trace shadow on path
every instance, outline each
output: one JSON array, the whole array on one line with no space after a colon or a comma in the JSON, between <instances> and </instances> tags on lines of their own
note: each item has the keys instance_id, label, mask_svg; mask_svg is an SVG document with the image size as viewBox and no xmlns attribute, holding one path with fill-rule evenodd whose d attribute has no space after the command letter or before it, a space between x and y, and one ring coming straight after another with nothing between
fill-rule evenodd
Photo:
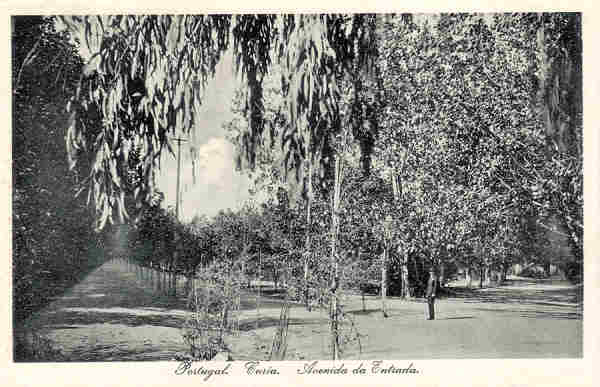
<instances>
[{"instance_id":1,"label":"shadow on path","mask_svg":"<svg viewBox=\"0 0 600 387\"><path fill-rule=\"evenodd\" d=\"M582 319L582 313L578 311L572 312L532 310L504 309L479 308L475 308L475 310L486 312L505 313L510 313L517 314L521 317L526 318L557 319Z\"/></svg>"},{"instance_id":2,"label":"shadow on path","mask_svg":"<svg viewBox=\"0 0 600 387\"><path fill-rule=\"evenodd\" d=\"M446 289L449 298L454 298L461 299L468 303L486 302L487 303L515 303L539 305L570 304L574 306L582 303L583 299L583 286L579 285L565 285L565 281L559 281L564 286L559 286L555 288L549 288L558 281L531 280L533 281L507 280L505 284L501 287L477 289L478 288L450 287Z\"/></svg>"},{"instance_id":3,"label":"shadow on path","mask_svg":"<svg viewBox=\"0 0 600 387\"><path fill-rule=\"evenodd\" d=\"M144 324L153 325L171 326L178 320L184 319L188 306L188 297L184 294L185 280L179 280L177 288L177 296L166 295L157 285L157 272L151 273L147 270L142 277L135 267L120 260L113 260L106 263L91 273L63 296L58 297L35 317L53 325L78 324L88 324L96 322L117 323L136 326ZM244 292L240 301L240 310L251 310L256 308L256 295L249 292ZM282 302L261 296L260 308L264 310L281 307Z\"/></svg>"},{"instance_id":4,"label":"shadow on path","mask_svg":"<svg viewBox=\"0 0 600 387\"><path fill-rule=\"evenodd\" d=\"M463 317L455 317L439 318L436 320L456 320L469 319L473 319L476 317L470 316L465 316Z\"/></svg>"},{"instance_id":5,"label":"shadow on path","mask_svg":"<svg viewBox=\"0 0 600 387\"><path fill-rule=\"evenodd\" d=\"M185 349L180 329L188 316L187 297L183 296L184 280L178 283L178 297L166 296L156 289L156 273L145 272L142 276L139 269L121 260L113 260L103 264L65 294L31 317L30 322L47 331L55 342L67 353L69 361L171 360L175 354ZM448 301L440 303L439 323L424 324L425 305L422 299L407 301L390 298L389 309L390 318L380 319L381 309L376 307L363 310L358 298L349 300L346 311L370 336L368 345L373 355L382 346L390 346L390 351L396 351L398 332L404 332L403 340L416 340L413 346L416 352L422 346L417 338L427 337L434 341L453 340L461 344L473 342L473 347L479 350L478 340L491 340L488 325L498 322L497 316L510 323L493 330L493 345L505 342L494 336L500 333L513 335L515 329L521 333L528 330L514 327L535 325L543 327L537 330L545 334L550 329L579 329L576 320L581 318L581 308L571 302L581 289L574 287L536 288L535 282L532 286L475 290L460 288L450 288L453 294ZM256 312L256 294L247 291L242 296L239 326L242 335L263 335L262 343L268 347L275 327L279 325L279 311L283 301L271 297L281 297L281 292L261 290L260 313ZM293 305L290 327L294 329L294 348L305 353L313 353L322 335L327 335L327 312L315 309L312 314L299 305ZM240 354L254 353L253 343L249 342L241 346ZM524 345L519 354L528 354L531 349ZM478 331L477 339L468 339Z\"/></svg>"}]
</instances>

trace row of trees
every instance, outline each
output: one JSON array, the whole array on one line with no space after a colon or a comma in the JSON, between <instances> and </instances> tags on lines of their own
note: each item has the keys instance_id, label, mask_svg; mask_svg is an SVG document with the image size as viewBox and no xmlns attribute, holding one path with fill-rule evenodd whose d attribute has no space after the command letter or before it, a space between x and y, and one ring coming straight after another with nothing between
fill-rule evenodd
<instances>
[{"instance_id":1,"label":"row of trees","mask_svg":"<svg viewBox=\"0 0 600 387\"><path fill-rule=\"evenodd\" d=\"M331 310L333 354L336 358L339 289L358 283L380 266L381 292L385 300L390 275L401 296L418 295L426 268L434 266L444 280L454 269L478 270L485 283L496 271L502 280L511 264L523 258L551 260L565 267L569 262L581 267L583 235L582 210L581 29L580 14L554 14L332 15L140 16L61 18L72 31L81 31L92 56L85 68L81 86L70 103L71 118L67 138L71 160L91 159L87 189L94 202L99 227L127 215L124 182L132 169L139 173L131 188L138 203L149 203L154 195L154 173L163 148L171 150L167 134L187 133L194 124L202 90L231 41L236 66L244 83L234 102L235 119L227 127L239 152L239 166L254 171L258 190L273 191L272 202L261 208L224 214L178 235L190 235L188 246L199 246L200 253L178 253L173 265L191 271L203 260L243 260L264 254L286 268L288 285L309 303L312 289L325 289ZM88 142L90 131L81 120L92 108L102 112L102 129ZM127 157L135 148L137 158Z\"/></svg>"},{"instance_id":2,"label":"row of trees","mask_svg":"<svg viewBox=\"0 0 600 387\"><path fill-rule=\"evenodd\" d=\"M87 206L84 198L76 197L79 183L84 179L82 169L69 170L65 138L68 116L65 107L77 87L84 63L66 33L57 32L52 19L32 16L12 18L12 188L12 229L13 315L15 322L21 322L59 293L73 284L104 259L104 245L108 231L95 233L92 226L95 220L94 211ZM100 127L100 121L85 120L90 127Z\"/></svg>"},{"instance_id":3,"label":"row of trees","mask_svg":"<svg viewBox=\"0 0 600 387\"><path fill-rule=\"evenodd\" d=\"M481 268L481 278L488 280L490 270L498 271L502 280L509 266L521 257L558 262L564 267L569 259L581 262L582 210L581 171L556 169L557 164L581 166L581 111L572 107L581 103L573 96L580 91L580 39L578 15L474 15L458 14L390 21L381 28L386 38L379 56L384 95L380 102L384 113L380 122L378 153L403 202L396 217L398 231L419 225L430 235L423 237L400 231L397 235L399 248L408 251L421 248L442 271L447 263L463 266L468 274L475 264ZM559 105L569 106L571 114L561 133L553 130L559 115L566 114ZM558 75L551 71L547 62L547 57L569 68L570 73ZM550 231L562 237L553 247L559 254L538 248L558 239L545 232ZM571 251L566 258L558 247L562 243L570 243ZM550 91L541 83L549 76L556 80ZM560 85L560 76L567 77L574 83ZM574 206L569 209L557 203L566 200ZM548 116L548 109L560 109L556 116ZM557 186L557 179L568 185Z\"/></svg>"}]
</instances>

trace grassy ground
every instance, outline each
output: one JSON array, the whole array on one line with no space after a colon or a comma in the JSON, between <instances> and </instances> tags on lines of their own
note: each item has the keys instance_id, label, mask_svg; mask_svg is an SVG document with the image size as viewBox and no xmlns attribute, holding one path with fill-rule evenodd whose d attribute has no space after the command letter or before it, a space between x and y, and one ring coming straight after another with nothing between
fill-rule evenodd
<instances>
[{"instance_id":1,"label":"grassy ground","mask_svg":"<svg viewBox=\"0 0 600 387\"><path fill-rule=\"evenodd\" d=\"M352 320L360 334L361 349L355 341L344 346L343 358L352 359L425 359L582 357L582 315L581 288L562 282L534 281L515 278L504 287L494 289L468 290L458 287L453 288L453 297L436 301L436 321L425 321L426 304L419 300L390 299L388 303L390 317L382 318L378 297L367 297L364 311L360 297L347 296L344 307L348 321ZM176 354L185 351L180 329L186 317L186 297L171 298L157 294L147 280L143 280L122 261L114 260L106 263L91 273L81 282L26 321L24 325L32 327L50 340L63 356L54 360L86 361L161 360L173 359ZM230 338L229 343L235 360L266 359L278 322L281 300L262 298L260 315L254 307L254 295L248 293L241 304L239 336ZM329 335L326 312L319 310L308 311L299 304L291 308L287 359L327 359Z\"/></svg>"}]
</instances>

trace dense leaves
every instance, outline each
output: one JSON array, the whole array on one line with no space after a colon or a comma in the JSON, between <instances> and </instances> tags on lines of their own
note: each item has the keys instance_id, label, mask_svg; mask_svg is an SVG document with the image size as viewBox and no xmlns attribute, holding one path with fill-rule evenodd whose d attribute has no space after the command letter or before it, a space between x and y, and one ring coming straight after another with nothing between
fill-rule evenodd
<instances>
[{"instance_id":1,"label":"dense leaves","mask_svg":"<svg viewBox=\"0 0 600 387\"><path fill-rule=\"evenodd\" d=\"M340 78L339 110L342 122L352 127L352 138L360 147L361 170L374 168L375 178L359 178L356 151L353 146L334 147L344 129L331 136L332 154L350 162L349 181L344 182L340 217L342 250L351 251L359 246L365 251L358 253L362 260L374 261L389 238L394 251L391 257L393 285L398 284L401 294L418 293L429 265L437 266L442 283L458 270L479 272L483 284L493 276L500 282L514 263L556 265L566 274L573 261L580 261L582 221L581 136L579 91L564 83L554 81L555 89L541 86L547 77L578 79L580 33L576 14L533 15L529 14L504 15L452 14L386 16L363 19L361 38L373 51L354 56L347 63L356 65L354 77ZM326 210L332 197L312 193L313 163L307 162L300 171L307 224L311 225L320 217L318 207ZM277 136L289 130L291 117L281 113L283 93L275 88L264 95L265 123ZM564 143L573 144L569 149L556 145L555 132L549 131L544 109L558 109L557 102L549 102L563 94L558 101L573 111L574 121L566 120L565 112L554 116L575 124L569 132L560 132ZM268 172L285 153L273 149L273 141L261 148L266 152L263 164ZM313 257L323 236L309 228L304 254ZM247 128L242 114L226 126L234 139ZM257 181L264 187L280 184L277 173L262 173ZM316 134L320 123L305 123L311 130L305 139L324 138ZM374 159L364 157L370 145L376 150ZM358 263L352 266L370 272L374 271ZM234 112L242 112L239 102L234 102ZM357 64L370 59L375 62L361 67ZM387 237L384 230L387 222L392 227ZM546 40L539 40L540 31L545 31Z\"/></svg>"},{"instance_id":2,"label":"dense leaves","mask_svg":"<svg viewBox=\"0 0 600 387\"><path fill-rule=\"evenodd\" d=\"M70 96L74 93L83 64L74 47L65 34L56 32L50 19L38 17L20 17L12 19L13 33L12 37L13 57L12 87L13 107L12 123L13 188L12 202L13 206L13 297L14 317L18 320L25 318L59 292L76 282L84 274L104 259L104 244L109 242L105 234L95 234L92 227L95 219L82 197L77 195L77 186L83 180L79 169L69 170L65 140L65 130L68 118L65 108ZM82 121L91 128L98 126L90 117L83 117Z\"/></svg>"}]
</instances>

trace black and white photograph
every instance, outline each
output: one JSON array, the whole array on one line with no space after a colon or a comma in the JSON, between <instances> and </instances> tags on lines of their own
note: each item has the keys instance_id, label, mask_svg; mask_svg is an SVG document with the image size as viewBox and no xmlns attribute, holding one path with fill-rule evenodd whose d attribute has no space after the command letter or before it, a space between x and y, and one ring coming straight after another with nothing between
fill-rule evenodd
<instances>
[{"instance_id":1,"label":"black and white photograph","mask_svg":"<svg viewBox=\"0 0 600 387\"><path fill-rule=\"evenodd\" d=\"M418 360L475 359L583 359L584 229L582 12L388 13L25 14L11 16L12 236L12 362L17 363L172 361L174 373L240 361L242 373L267 372L270 362L297 361L305 374L335 374L331 361L361 361L376 374L378 361L403 359L402 368L381 366L382 373L417 373Z\"/></svg>"}]
</instances>

